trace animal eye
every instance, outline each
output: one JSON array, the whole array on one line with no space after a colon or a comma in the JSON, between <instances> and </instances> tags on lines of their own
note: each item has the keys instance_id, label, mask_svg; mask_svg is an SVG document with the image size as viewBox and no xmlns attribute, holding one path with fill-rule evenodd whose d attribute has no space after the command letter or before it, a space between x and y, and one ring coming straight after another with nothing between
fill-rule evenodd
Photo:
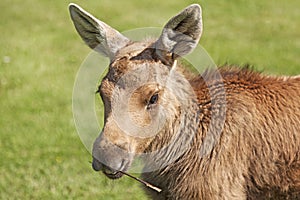
<instances>
[{"instance_id":1,"label":"animal eye","mask_svg":"<svg viewBox=\"0 0 300 200\"><path fill-rule=\"evenodd\" d=\"M151 105L152 104L156 104L158 100L158 93L157 93L152 96L151 97L148 104Z\"/></svg>"}]
</instances>

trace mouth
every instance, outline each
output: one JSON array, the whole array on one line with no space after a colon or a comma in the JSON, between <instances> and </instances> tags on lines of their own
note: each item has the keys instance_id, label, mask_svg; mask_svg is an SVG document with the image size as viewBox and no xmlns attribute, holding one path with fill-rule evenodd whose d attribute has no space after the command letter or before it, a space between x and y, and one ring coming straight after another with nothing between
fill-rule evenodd
<instances>
[{"instance_id":1,"label":"mouth","mask_svg":"<svg viewBox=\"0 0 300 200\"><path fill-rule=\"evenodd\" d=\"M103 164L96 159L93 158L92 166L95 171L102 171L104 175L111 179L118 179L122 177L123 175L127 175L128 177L132 178L137 181L154 190L161 193L162 189L158 188L159 187L154 186L149 183L130 174L126 172L131 164L129 160L127 163L123 158L121 165L121 170L114 170L111 168Z\"/></svg>"},{"instance_id":2,"label":"mouth","mask_svg":"<svg viewBox=\"0 0 300 200\"><path fill-rule=\"evenodd\" d=\"M123 160L121 166L120 170L115 170L105 165L103 165L102 171L108 178L113 179L117 179L121 178L128 169L129 167L129 162L126 163L125 160Z\"/></svg>"},{"instance_id":3,"label":"mouth","mask_svg":"<svg viewBox=\"0 0 300 200\"><path fill-rule=\"evenodd\" d=\"M128 169L130 164L124 160L122 162L120 166L121 166L119 170L116 170L102 163L101 163L95 159L93 159L93 163L92 166L95 171L102 171L102 173L106 176L111 179L117 179L121 178Z\"/></svg>"},{"instance_id":4,"label":"mouth","mask_svg":"<svg viewBox=\"0 0 300 200\"><path fill-rule=\"evenodd\" d=\"M117 179L121 178L124 174L120 171L110 171L112 170L103 169L102 171L104 175L111 179Z\"/></svg>"}]
</instances>

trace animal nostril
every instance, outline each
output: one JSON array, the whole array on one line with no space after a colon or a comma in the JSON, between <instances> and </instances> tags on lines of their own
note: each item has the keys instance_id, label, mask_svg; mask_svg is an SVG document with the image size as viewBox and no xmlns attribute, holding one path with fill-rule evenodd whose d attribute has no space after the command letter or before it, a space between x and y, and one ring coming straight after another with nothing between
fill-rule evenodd
<instances>
[{"instance_id":1,"label":"animal nostril","mask_svg":"<svg viewBox=\"0 0 300 200\"><path fill-rule=\"evenodd\" d=\"M103 167L103 166L97 159L93 158L92 167L95 171L100 171Z\"/></svg>"}]
</instances>

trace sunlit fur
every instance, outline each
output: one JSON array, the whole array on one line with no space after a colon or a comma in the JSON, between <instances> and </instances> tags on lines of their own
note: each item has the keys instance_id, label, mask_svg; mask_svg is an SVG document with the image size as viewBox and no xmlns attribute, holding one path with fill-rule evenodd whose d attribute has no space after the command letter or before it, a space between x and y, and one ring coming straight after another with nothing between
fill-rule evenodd
<instances>
[{"instance_id":1,"label":"sunlit fur","mask_svg":"<svg viewBox=\"0 0 300 200\"><path fill-rule=\"evenodd\" d=\"M145 188L154 199L243 199L292 198L296 199L300 193L300 101L299 97L300 91L300 78L293 78L265 76L250 69L232 66L224 66L217 70L207 70L200 76L191 76L183 75L189 82L197 96L195 103L192 95L188 97L190 91L185 91L188 86L183 80L182 85L177 80L173 90L165 93L160 103L168 112L169 116L164 130L152 138L141 140L129 139L129 145L135 146L135 153L150 152L164 147L165 144L170 142L179 128L181 123L185 123L182 131L183 135L175 139L186 141L192 138L192 144L180 158L163 168L152 172L143 174L143 178L161 188L163 192L159 194L151 189ZM225 122L220 137L208 154L204 156L200 154L203 140L207 135L207 130L210 125L212 112L217 112L220 117L225 114ZM153 64L161 61L149 60L131 61L127 58L123 58L120 62L113 63L112 66L124 66L123 71L130 70L130 66L138 66L142 64ZM172 148L155 158L167 162L170 156L180 148L177 141ZM178 107L183 104L172 98L171 93L182 91L186 107ZM112 81L109 87L102 87L103 93L109 94L108 90L113 89L115 81ZM224 79L219 82L213 78L219 72ZM225 89L225 97L219 90L223 85ZM106 137L110 138L111 132L105 132ZM179 74L183 71L179 65L177 70ZM155 67L170 68L160 64ZM117 142L122 138L119 131ZM199 123L195 120L199 113ZM147 88L140 92L147 93ZM226 105L226 110L219 109ZM134 102L137 108L140 103ZM110 71L108 77L113 76ZM191 132L196 135L190 136ZM207 90L209 85L211 91ZM213 100L215 105L211 106Z\"/></svg>"},{"instance_id":2,"label":"sunlit fur","mask_svg":"<svg viewBox=\"0 0 300 200\"><path fill-rule=\"evenodd\" d=\"M93 152L93 169L102 171L110 178L121 178L119 171L127 171L137 155L152 153L144 159L145 168L141 178L162 189L161 193L145 187L146 192L154 199L176 199L180 200L199 199L207 200L224 199L236 200L247 199L300 199L300 77L279 77L267 76L254 71L250 67L230 66L223 66L217 69L208 69L200 75L189 73L179 61L176 68L177 51L184 55L193 50L199 40L202 30L201 9L199 5L191 5L170 20L165 27L171 30L164 30L158 41L133 42L120 35L117 31L97 20L77 6L72 4L70 10L76 29L86 43L92 48L100 44L98 51L109 57L111 62L108 73L102 81L99 90L105 106L105 124L101 133L94 143ZM142 86L137 88L127 97L126 90L139 81L144 81ZM149 105L149 100L154 93L160 94L156 105ZM149 130L145 129L152 123L162 123ZM174 37L176 30L184 31ZM124 106L128 108L128 113L122 111ZM127 125L127 115L132 125ZM146 137L152 130L154 134ZM182 33L188 34L181 38ZM117 121L118 116L121 120Z\"/></svg>"}]
</instances>

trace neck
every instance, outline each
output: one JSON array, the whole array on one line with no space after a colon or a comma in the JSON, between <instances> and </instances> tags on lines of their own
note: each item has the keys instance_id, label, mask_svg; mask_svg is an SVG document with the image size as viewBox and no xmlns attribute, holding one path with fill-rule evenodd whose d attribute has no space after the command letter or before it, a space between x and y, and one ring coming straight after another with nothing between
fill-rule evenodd
<instances>
[{"instance_id":1,"label":"neck","mask_svg":"<svg viewBox=\"0 0 300 200\"><path fill-rule=\"evenodd\" d=\"M155 184L163 189L167 189L169 192L178 190L179 185L181 190L186 185L191 185L187 183L183 184L187 176L190 178L197 178L198 183L200 179L199 174L204 176L210 163L210 159L219 141L224 122L224 119L226 112L224 101L225 95L224 91L218 91L207 87L203 79L199 77L199 80L194 80L198 89L193 90L195 98L181 99L186 102L181 108L180 117L177 118L175 122L171 123L162 134L158 135L159 140L155 140L151 147L155 147L149 151L165 147L163 150L156 154L153 154L147 163L145 169L145 173L143 175L146 180ZM161 138L167 138L165 137L171 138L166 142L162 143ZM174 132L174 127L177 127L177 132ZM200 186L205 187L205 180L203 180L204 185ZM213 96L213 101L211 100L210 96ZM189 183L194 180L188 180ZM199 189L195 189L195 191L199 191ZM186 192L182 191L183 195ZM156 166L151 168L150 166Z\"/></svg>"}]
</instances>

